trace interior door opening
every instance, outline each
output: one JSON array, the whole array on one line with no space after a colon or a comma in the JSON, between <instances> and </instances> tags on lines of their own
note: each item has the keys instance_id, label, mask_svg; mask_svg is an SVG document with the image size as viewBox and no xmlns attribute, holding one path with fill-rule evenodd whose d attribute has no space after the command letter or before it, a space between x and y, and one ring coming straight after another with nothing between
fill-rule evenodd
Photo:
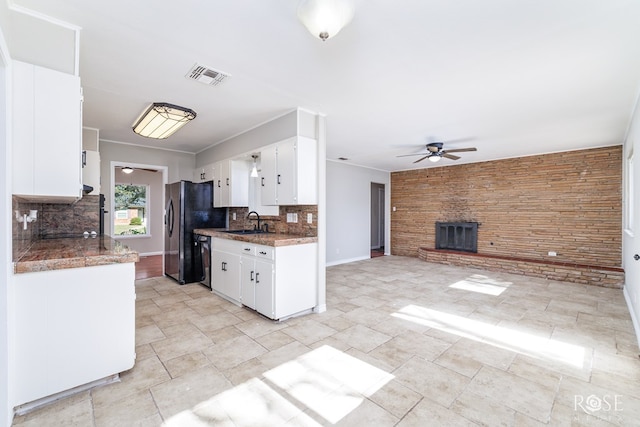
<instances>
[{"instance_id":1,"label":"interior door opening","mask_svg":"<svg viewBox=\"0 0 640 427\"><path fill-rule=\"evenodd\" d=\"M371 257L383 256L385 252L385 184L371 183Z\"/></svg>"}]
</instances>

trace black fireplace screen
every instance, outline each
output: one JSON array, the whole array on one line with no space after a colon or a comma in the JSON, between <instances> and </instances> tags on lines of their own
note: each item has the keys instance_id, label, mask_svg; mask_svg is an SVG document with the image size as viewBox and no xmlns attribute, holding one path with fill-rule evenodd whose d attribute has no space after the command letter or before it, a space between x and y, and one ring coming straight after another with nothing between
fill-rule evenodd
<instances>
[{"instance_id":1,"label":"black fireplace screen","mask_svg":"<svg viewBox=\"0 0 640 427\"><path fill-rule=\"evenodd\" d=\"M478 222L436 222L436 249L443 249L472 252L477 253L477 236Z\"/></svg>"}]
</instances>

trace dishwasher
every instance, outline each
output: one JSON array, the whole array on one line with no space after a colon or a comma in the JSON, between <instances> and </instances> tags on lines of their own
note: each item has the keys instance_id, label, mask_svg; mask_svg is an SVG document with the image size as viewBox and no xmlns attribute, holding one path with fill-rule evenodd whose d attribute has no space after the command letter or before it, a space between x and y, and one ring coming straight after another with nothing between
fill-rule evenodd
<instances>
[{"instance_id":1,"label":"dishwasher","mask_svg":"<svg viewBox=\"0 0 640 427\"><path fill-rule=\"evenodd\" d=\"M203 235L196 235L196 246L200 246L197 249L200 255L197 259L197 262L200 264L199 269L202 273L200 283L207 287L207 288L212 289L211 280L211 270L210 266L211 260L211 237Z\"/></svg>"}]
</instances>

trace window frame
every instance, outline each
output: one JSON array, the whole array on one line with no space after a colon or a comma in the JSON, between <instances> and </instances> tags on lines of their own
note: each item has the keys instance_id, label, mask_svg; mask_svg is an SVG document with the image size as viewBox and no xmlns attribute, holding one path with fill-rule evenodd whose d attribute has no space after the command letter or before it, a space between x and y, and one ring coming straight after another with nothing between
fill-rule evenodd
<instances>
[{"instance_id":1,"label":"window frame","mask_svg":"<svg viewBox=\"0 0 640 427\"><path fill-rule=\"evenodd\" d=\"M151 219L150 205L151 189L149 184L141 184L122 182L116 182L114 185L114 203L112 221L111 225L112 229L112 235L119 239L144 238L151 237ZM116 234L116 222L118 214L117 213L118 211L115 207L115 202L118 186L126 186L145 187L145 204L144 206L145 234Z\"/></svg>"}]
</instances>

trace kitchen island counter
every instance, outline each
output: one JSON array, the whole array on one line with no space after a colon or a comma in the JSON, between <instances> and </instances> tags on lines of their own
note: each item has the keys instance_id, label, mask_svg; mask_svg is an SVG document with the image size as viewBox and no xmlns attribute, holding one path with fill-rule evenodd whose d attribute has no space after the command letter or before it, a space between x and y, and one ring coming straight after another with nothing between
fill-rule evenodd
<instances>
[{"instance_id":1,"label":"kitchen island counter","mask_svg":"<svg viewBox=\"0 0 640 427\"><path fill-rule=\"evenodd\" d=\"M245 234L240 234L228 233L229 230L224 228L210 228L206 229L194 229L195 234L225 239L276 247L296 245L311 243L317 243L318 239L317 236L305 236L293 234L275 233Z\"/></svg>"},{"instance_id":2,"label":"kitchen island counter","mask_svg":"<svg viewBox=\"0 0 640 427\"><path fill-rule=\"evenodd\" d=\"M34 241L26 252L14 261L14 273L24 273L76 268L122 263L138 262L139 254L120 242L108 236L90 237L86 238L82 237L75 237L39 239Z\"/></svg>"}]
</instances>

